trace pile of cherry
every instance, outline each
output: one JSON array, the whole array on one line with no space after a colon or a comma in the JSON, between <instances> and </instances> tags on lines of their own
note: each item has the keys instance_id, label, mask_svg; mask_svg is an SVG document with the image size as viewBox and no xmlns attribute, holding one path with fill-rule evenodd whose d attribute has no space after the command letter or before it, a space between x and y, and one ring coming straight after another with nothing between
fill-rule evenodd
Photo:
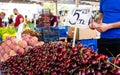
<instances>
[{"instance_id":1,"label":"pile of cherry","mask_svg":"<svg viewBox=\"0 0 120 75\"><path fill-rule=\"evenodd\" d=\"M58 42L50 42L52 43L45 44L41 46L37 46L28 50L29 51L21 55L18 55L10 57L7 61L3 62L2 63L0 67L1 70L5 72L6 71L11 75L120 75L120 57L118 57L114 59L111 61L108 60L108 57L102 54L98 54L93 51L93 50L88 47L83 47L83 45L79 43L74 47L72 47L70 43Z\"/></svg>"}]
</instances>

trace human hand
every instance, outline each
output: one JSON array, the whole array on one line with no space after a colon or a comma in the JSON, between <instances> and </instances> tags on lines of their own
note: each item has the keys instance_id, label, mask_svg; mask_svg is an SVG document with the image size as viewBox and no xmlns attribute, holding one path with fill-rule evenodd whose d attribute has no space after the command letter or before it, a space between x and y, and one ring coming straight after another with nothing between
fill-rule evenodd
<instances>
[{"instance_id":1,"label":"human hand","mask_svg":"<svg viewBox=\"0 0 120 75\"><path fill-rule=\"evenodd\" d=\"M109 30L109 25L104 23L102 23L98 25L95 29L100 32L104 32L108 30Z\"/></svg>"},{"instance_id":2,"label":"human hand","mask_svg":"<svg viewBox=\"0 0 120 75\"><path fill-rule=\"evenodd\" d=\"M94 22L92 22L89 24L89 28L93 30L96 28L94 24Z\"/></svg>"}]
</instances>

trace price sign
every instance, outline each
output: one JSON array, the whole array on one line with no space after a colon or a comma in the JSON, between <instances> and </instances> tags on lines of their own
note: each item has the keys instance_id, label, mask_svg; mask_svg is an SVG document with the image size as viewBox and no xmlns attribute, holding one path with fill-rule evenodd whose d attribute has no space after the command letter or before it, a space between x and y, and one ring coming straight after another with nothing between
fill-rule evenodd
<instances>
[{"instance_id":1,"label":"price sign","mask_svg":"<svg viewBox=\"0 0 120 75\"><path fill-rule=\"evenodd\" d=\"M80 7L71 9L66 19L66 23L68 26L72 26L80 28L87 28L88 26L89 20L91 16L91 9L92 7L91 6L87 7L82 6Z\"/></svg>"}]
</instances>

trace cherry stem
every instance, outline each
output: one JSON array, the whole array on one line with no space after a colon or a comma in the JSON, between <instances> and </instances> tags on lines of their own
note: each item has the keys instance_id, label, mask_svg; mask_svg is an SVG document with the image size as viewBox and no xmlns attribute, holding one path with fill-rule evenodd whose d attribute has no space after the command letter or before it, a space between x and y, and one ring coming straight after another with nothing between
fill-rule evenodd
<instances>
[{"instance_id":1,"label":"cherry stem","mask_svg":"<svg viewBox=\"0 0 120 75\"><path fill-rule=\"evenodd\" d=\"M119 69L120 69L120 67L116 65L115 64L110 62L109 60L108 63L109 63L115 67Z\"/></svg>"},{"instance_id":2,"label":"cherry stem","mask_svg":"<svg viewBox=\"0 0 120 75\"><path fill-rule=\"evenodd\" d=\"M76 72L79 68L80 70L80 67L76 67L72 73L69 75L73 75L75 71Z\"/></svg>"},{"instance_id":3,"label":"cherry stem","mask_svg":"<svg viewBox=\"0 0 120 75\"><path fill-rule=\"evenodd\" d=\"M120 58L120 54L119 53L116 57L116 60L119 56Z\"/></svg>"},{"instance_id":4,"label":"cherry stem","mask_svg":"<svg viewBox=\"0 0 120 75\"><path fill-rule=\"evenodd\" d=\"M115 57L108 49L107 47L106 50L110 53L113 58L115 58Z\"/></svg>"},{"instance_id":5,"label":"cherry stem","mask_svg":"<svg viewBox=\"0 0 120 75\"><path fill-rule=\"evenodd\" d=\"M81 59L84 60L83 55L82 57L83 51L81 50L79 50Z\"/></svg>"},{"instance_id":6,"label":"cherry stem","mask_svg":"<svg viewBox=\"0 0 120 75\"><path fill-rule=\"evenodd\" d=\"M87 68L88 70L91 66L91 63Z\"/></svg>"},{"instance_id":7,"label":"cherry stem","mask_svg":"<svg viewBox=\"0 0 120 75\"><path fill-rule=\"evenodd\" d=\"M116 60L120 55L119 53L116 57L114 62L113 62L115 65Z\"/></svg>"}]
</instances>

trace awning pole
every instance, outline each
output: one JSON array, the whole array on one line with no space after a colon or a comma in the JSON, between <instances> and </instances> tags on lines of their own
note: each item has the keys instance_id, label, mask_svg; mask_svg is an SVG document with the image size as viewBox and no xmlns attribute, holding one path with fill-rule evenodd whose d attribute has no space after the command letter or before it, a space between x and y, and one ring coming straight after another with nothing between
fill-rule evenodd
<instances>
[{"instance_id":1,"label":"awning pole","mask_svg":"<svg viewBox=\"0 0 120 75\"><path fill-rule=\"evenodd\" d=\"M58 15L58 4L57 0L55 0L56 10L56 15Z\"/></svg>"},{"instance_id":2,"label":"awning pole","mask_svg":"<svg viewBox=\"0 0 120 75\"><path fill-rule=\"evenodd\" d=\"M80 6L79 5L79 4L78 0L75 0L76 7Z\"/></svg>"}]
</instances>

